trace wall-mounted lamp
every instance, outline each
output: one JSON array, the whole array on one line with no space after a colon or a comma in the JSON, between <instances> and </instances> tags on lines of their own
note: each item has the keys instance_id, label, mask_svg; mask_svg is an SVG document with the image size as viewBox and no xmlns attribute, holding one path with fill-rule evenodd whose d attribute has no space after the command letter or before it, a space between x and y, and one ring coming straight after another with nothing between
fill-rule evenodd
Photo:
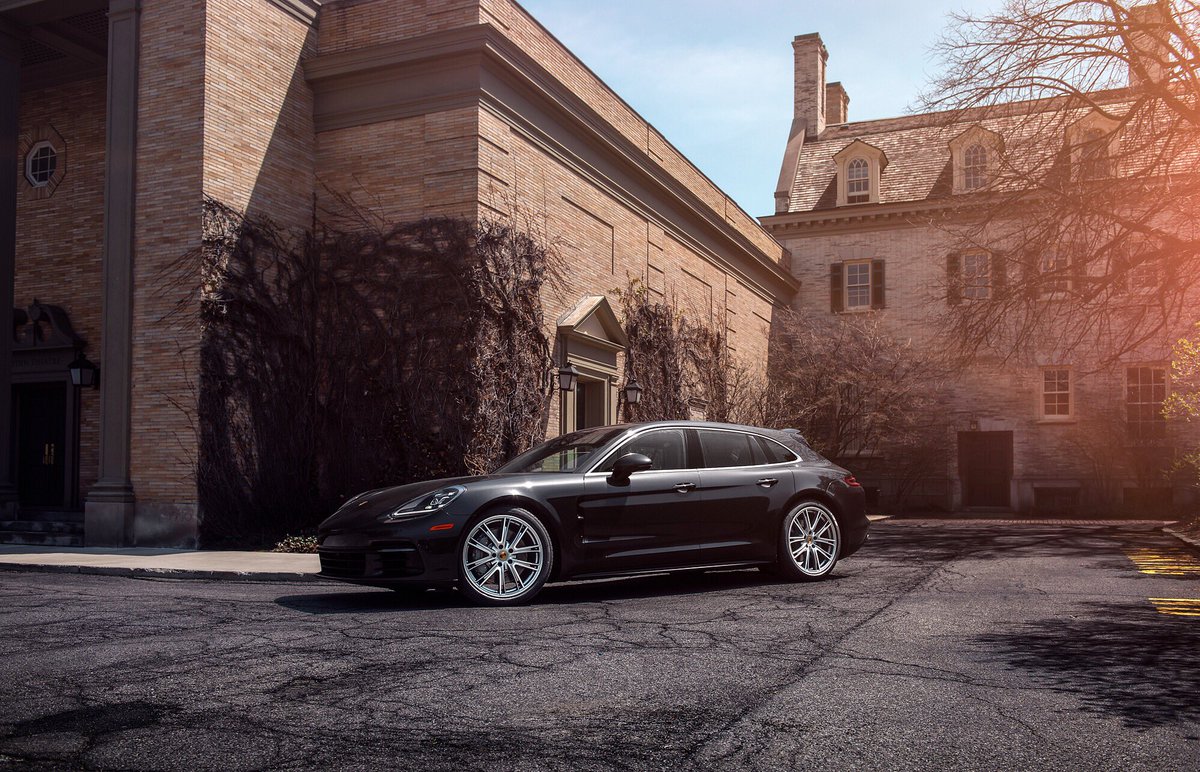
<instances>
[{"instance_id":1,"label":"wall-mounted lamp","mask_svg":"<svg viewBox=\"0 0 1200 772\"><path fill-rule=\"evenodd\" d=\"M557 372L559 389L565 392L573 392L576 388L580 373L573 365L568 363L566 367L560 368Z\"/></svg>"},{"instance_id":2,"label":"wall-mounted lamp","mask_svg":"<svg viewBox=\"0 0 1200 772\"><path fill-rule=\"evenodd\" d=\"M98 385L98 380L99 368L87 359L80 353L68 366L72 384L78 387L93 387Z\"/></svg>"},{"instance_id":3,"label":"wall-mounted lamp","mask_svg":"<svg viewBox=\"0 0 1200 772\"><path fill-rule=\"evenodd\" d=\"M637 405L640 401L643 389L638 383L635 378L631 378L623 390L625 400L628 405Z\"/></svg>"}]
</instances>

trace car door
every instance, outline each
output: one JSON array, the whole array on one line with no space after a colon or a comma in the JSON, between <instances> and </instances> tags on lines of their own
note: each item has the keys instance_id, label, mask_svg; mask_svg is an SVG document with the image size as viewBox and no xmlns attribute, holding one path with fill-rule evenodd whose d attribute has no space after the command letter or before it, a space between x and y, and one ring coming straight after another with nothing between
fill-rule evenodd
<instances>
[{"instance_id":1,"label":"car door","mask_svg":"<svg viewBox=\"0 0 1200 772\"><path fill-rule=\"evenodd\" d=\"M769 449L758 436L732 429L697 429L704 466L700 469L701 519L700 527L704 535L701 545L701 558L704 563L774 559L776 552L777 532L794 485L789 463L795 461L795 455L776 443Z\"/></svg>"},{"instance_id":2,"label":"car door","mask_svg":"<svg viewBox=\"0 0 1200 772\"><path fill-rule=\"evenodd\" d=\"M628 440L585 478L585 489L578 506L584 565L579 568L581 573L619 572L686 565L698 562L699 552L695 523L698 516L698 471L689 468L686 432L683 428L661 428L644 432ZM652 459L652 469L635 473L624 484L614 484L609 474L616 459L628 453L642 453Z\"/></svg>"}]
</instances>

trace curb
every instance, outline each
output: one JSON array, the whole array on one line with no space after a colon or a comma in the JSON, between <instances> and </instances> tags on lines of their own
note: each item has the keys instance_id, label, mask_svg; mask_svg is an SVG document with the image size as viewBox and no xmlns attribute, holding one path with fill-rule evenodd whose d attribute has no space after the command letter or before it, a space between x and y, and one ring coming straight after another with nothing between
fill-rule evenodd
<instances>
[{"instance_id":1,"label":"curb","mask_svg":"<svg viewBox=\"0 0 1200 772\"><path fill-rule=\"evenodd\" d=\"M1162 529L1164 533L1174 537L1193 547L1200 548L1200 538L1180 530L1167 526Z\"/></svg>"},{"instance_id":2,"label":"curb","mask_svg":"<svg viewBox=\"0 0 1200 772\"><path fill-rule=\"evenodd\" d=\"M11 572L84 574L149 579L176 580L211 580L268 583L303 583L324 584L328 582L312 573L294 572L241 572L237 571L97 566L7 563L0 562L0 571Z\"/></svg>"}]
</instances>

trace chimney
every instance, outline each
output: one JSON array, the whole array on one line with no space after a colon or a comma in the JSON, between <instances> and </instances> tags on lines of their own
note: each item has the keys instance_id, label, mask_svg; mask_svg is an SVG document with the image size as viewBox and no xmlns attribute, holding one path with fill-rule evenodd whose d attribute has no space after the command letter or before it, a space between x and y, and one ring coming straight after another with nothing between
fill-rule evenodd
<instances>
[{"instance_id":1,"label":"chimney","mask_svg":"<svg viewBox=\"0 0 1200 772\"><path fill-rule=\"evenodd\" d=\"M797 126L804 125L806 138L813 139L825 130L826 122L826 86L825 79L827 51L817 32L795 37L793 41L795 70L794 101L794 121Z\"/></svg>"},{"instance_id":2,"label":"chimney","mask_svg":"<svg viewBox=\"0 0 1200 772\"><path fill-rule=\"evenodd\" d=\"M840 82L833 82L826 85L825 94L827 125L833 125L842 124L848 122L848 106L850 101L849 96Z\"/></svg>"},{"instance_id":3,"label":"chimney","mask_svg":"<svg viewBox=\"0 0 1200 772\"><path fill-rule=\"evenodd\" d=\"M1134 61L1140 64L1147 74L1150 83L1158 83L1164 80L1170 68L1170 47L1167 40L1169 33L1167 27L1169 8L1165 8L1160 1L1147 4L1131 7L1128 12L1130 50L1128 76L1128 84L1132 87L1141 86L1144 82L1133 66Z\"/></svg>"}]
</instances>

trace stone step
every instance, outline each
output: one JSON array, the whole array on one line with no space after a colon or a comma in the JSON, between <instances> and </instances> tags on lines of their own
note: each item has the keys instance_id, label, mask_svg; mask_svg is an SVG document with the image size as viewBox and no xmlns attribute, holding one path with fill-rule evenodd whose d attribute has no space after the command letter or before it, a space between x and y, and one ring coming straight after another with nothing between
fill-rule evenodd
<instances>
[{"instance_id":1,"label":"stone step","mask_svg":"<svg viewBox=\"0 0 1200 772\"><path fill-rule=\"evenodd\" d=\"M19 532L39 532L60 535L77 535L82 536L84 530L83 523L42 520L9 520L0 522L0 532L14 531Z\"/></svg>"},{"instance_id":2,"label":"stone step","mask_svg":"<svg viewBox=\"0 0 1200 772\"><path fill-rule=\"evenodd\" d=\"M84 520L84 513L80 511L42 510L21 509L17 514L20 519L24 521L57 522L63 522L83 524Z\"/></svg>"},{"instance_id":3,"label":"stone step","mask_svg":"<svg viewBox=\"0 0 1200 772\"><path fill-rule=\"evenodd\" d=\"M39 546L84 547L84 540L82 535L49 533L44 531L0 531L0 544L9 544Z\"/></svg>"}]
</instances>

